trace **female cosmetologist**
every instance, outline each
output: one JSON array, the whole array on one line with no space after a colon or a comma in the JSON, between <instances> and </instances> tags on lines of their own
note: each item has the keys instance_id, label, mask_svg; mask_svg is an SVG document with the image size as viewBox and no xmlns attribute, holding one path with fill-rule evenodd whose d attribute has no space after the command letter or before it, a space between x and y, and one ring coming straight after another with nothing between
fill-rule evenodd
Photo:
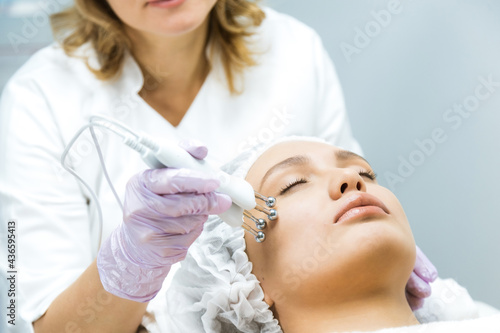
<instances>
[{"instance_id":1,"label":"female cosmetologist","mask_svg":"<svg viewBox=\"0 0 500 333\"><path fill-rule=\"evenodd\" d=\"M51 17L57 43L39 51L15 74L4 90L0 107L0 143L1 147L0 194L3 221L17 219L19 282L18 319L32 324L35 332L132 332L139 327L148 302L159 292L171 266L184 258L187 249L200 233L208 215L222 212L230 206L229 197L214 192L218 181L189 170L164 169L143 172L147 167L137 154L123 145L119 139L103 131L97 133L112 182L124 202L123 214L105 181L94 150L82 140L70 159L71 165L97 193L104 215L103 244L97 252L95 204L85 189L69 173L61 171L60 160L62 151L76 132L95 114L103 114L116 119L135 129L166 140L199 139L211 148L211 157L221 163L248 146L279 136L296 134L322 137L335 145L359 152L359 147L351 135L340 87L333 67L317 35L311 29L291 18L246 0L170 0L158 1L108 0L76 0L74 7ZM409 285L409 299L415 305L430 292L427 282L438 275L421 255ZM197 158L205 158L206 147L184 140L183 148Z\"/></svg>"}]
</instances>

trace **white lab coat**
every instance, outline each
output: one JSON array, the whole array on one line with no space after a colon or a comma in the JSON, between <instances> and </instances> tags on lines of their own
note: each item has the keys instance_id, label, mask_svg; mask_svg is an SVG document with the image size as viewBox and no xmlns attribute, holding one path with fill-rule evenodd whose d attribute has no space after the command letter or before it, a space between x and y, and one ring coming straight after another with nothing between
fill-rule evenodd
<instances>
[{"instance_id":1,"label":"white lab coat","mask_svg":"<svg viewBox=\"0 0 500 333\"><path fill-rule=\"evenodd\" d=\"M96 219L94 205L87 192L75 178L60 168L60 157L63 150L78 129L88 121L89 116L100 113L117 119L132 128L165 139L197 138L207 144L212 159L222 163L247 147L274 137L295 134L321 137L336 145L358 152L360 148L352 136L346 114L340 85L330 60L316 32L290 17L266 8L266 18L252 40L252 48L258 52L258 65L248 69L240 82L245 90L242 95L231 95L228 91L222 67L217 58L212 59L213 67L197 96L179 126L173 127L137 95L144 83L139 67L131 56L127 56L122 73L117 80L109 82L98 81L79 58L66 56L56 44L37 52L12 78L5 87L0 103L0 188L1 226L5 229L6 219L15 219L17 223L17 258L18 280L17 319L32 322L44 314L51 302L87 268L96 256ZM122 220L122 214L105 180L94 149L88 135L77 142L70 159L75 169L97 193L104 213L103 240ZM111 179L122 200L128 178L146 168L137 153L125 147L116 136L102 131L100 143ZM96 60L91 50L82 48L82 54L90 54L93 64ZM5 259L1 263L4 270Z\"/></svg>"}]
</instances>

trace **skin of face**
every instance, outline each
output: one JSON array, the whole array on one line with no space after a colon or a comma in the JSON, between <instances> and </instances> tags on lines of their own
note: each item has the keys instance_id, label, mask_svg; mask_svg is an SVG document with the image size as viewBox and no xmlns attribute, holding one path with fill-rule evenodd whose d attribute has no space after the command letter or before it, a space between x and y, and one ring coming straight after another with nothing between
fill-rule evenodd
<instances>
[{"instance_id":1,"label":"skin of face","mask_svg":"<svg viewBox=\"0 0 500 333\"><path fill-rule=\"evenodd\" d=\"M416 255L415 243L407 218L401 205L393 193L367 177L364 173L372 170L370 166L363 158L350 156L346 159L338 159L335 155L340 149L329 144L301 141L292 141L275 145L262 154L249 170L246 179L256 191L267 196L274 196L277 200L276 208L279 215L278 220L269 222L265 230L266 240L258 244L250 233L245 233L246 251L253 266L252 271L260 281L265 294L265 300L278 318L289 308L324 307L334 308L352 302L362 301L375 295L395 295L403 300L405 286L413 269ZM334 223L334 218L349 199L366 193L381 201L388 211L354 216L340 223ZM262 179L268 170L277 163L296 155L306 156L310 163L279 168L269 176L261 186ZM307 181L294 186L281 196L279 191L300 179ZM251 211L256 216L263 217L261 212Z\"/></svg>"},{"instance_id":2,"label":"skin of face","mask_svg":"<svg viewBox=\"0 0 500 333\"><path fill-rule=\"evenodd\" d=\"M214 6L217 0L186 0L181 4L177 6L169 8L163 8L152 6L149 1L142 0L138 1L134 0L108 0L109 5L122 22L126 25L127 29L131 29L141 33L167 37L173 37L185 34L193 31L200 27L206 21L211 10Z\"/></svg>"}]
</instances>

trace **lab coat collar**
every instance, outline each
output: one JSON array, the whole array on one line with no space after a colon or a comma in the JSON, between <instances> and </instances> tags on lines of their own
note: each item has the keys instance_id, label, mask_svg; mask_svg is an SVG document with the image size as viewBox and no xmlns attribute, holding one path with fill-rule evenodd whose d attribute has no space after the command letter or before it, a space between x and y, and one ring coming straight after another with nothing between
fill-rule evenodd
<instances>
[{"instance_id":1,"label":"lab coat collar","mask_svg":"<svg viewBox=\"0 0 500 333\"><path fill-rule=\"evenodd\" d=\"M138 64L129 51L127 50L124 60L122 71L119 78L117 83L126 91L132 91L135 93L139 93L142 88L144 84L144 78L141 70Z\"/></svg>"}]
</instances>

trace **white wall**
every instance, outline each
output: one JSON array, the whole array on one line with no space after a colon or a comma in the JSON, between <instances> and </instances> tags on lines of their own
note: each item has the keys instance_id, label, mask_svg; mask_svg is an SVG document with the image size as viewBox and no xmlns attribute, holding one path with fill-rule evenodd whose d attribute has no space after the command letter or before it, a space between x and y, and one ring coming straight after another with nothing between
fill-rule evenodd
<instances>
[{"instance_id":1,"label":"white wall","mask_svg":"<svg viewBox=\"0 0 500 333\"><path fill-rule=\"evenodd\" d=\"M474 298L485 301L500 308L500 63L500 2L492 0L423 0L401 1L400 13L391 15L391 21L378 31L376 21L371 13L387 9L395 0L346 1L338 0L266 0L267 4L308 24L320 34L337 68L344 90L347 107L354 133L379 176L379 181L388 187L387 171L397 175L401 157L421 164L394 186L394 191L405 208L417 242L438 268L441 276L454 278L468 289ZM437 144L434 151L421 160L415 140L427 140L437 128L447 140ZM476 87L481 84L478 77L491 77L497 83L491 95L474 106ZM447 121L443 118L455 104L469 103L475 110L461 119L461 123ZM365 46L356 37L356 27L363 30L368 26L372 30L369 44ZM348 44L357 47L359 53L347 57L341 46ZM480 87L480 94L487 91Z\"/></svg>"}]
</instances>

